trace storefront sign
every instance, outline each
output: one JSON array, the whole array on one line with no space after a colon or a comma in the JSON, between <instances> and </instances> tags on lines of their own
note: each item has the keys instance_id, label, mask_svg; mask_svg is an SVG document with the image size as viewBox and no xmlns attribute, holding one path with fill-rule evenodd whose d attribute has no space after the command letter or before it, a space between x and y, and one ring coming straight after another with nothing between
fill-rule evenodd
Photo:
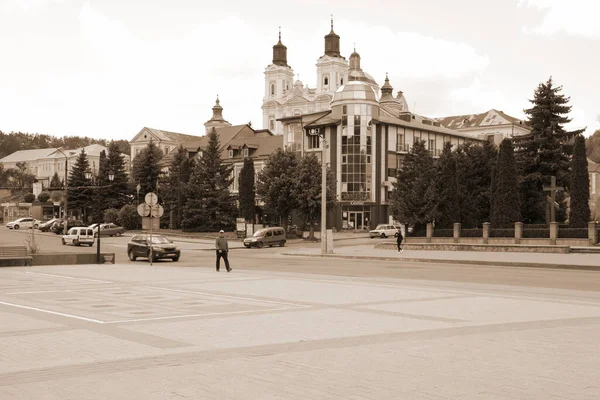
<instances>
[{"instance_id":1,"label":"storefront sign","mask_svg":"<svg viewBox=\"0 0 600 400\"><path fill-rule=\"evenodd\" d=\"M351 200L350 205L365 205L365 202L363 201L352 201Z\"/></svg>"}]
</instances>

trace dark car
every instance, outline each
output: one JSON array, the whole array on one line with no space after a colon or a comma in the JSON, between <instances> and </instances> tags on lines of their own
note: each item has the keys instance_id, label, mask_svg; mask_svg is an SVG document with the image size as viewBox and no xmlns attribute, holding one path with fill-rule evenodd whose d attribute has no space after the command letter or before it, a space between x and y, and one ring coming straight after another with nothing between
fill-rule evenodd
<instances>
[{"instance_id":1,"label":"dark car","mask_svg":"<svg viewBox=\"0 0 600 400\"><path fill-rule=\"evenodd\" d=\"M43 232L48 232L52 226L56 221L59 221L59 219L55 218L48 221L43 222L38 225L38 229Z\"/></svg>"},{"instance_id":2,"label":"dark car","mask_svg":"<svg viewBox=\"0 0 600 400\"><path fill-rule=\"evenodd\" d=\"M164 236L156 234L157 235L142 234L140 235L134 235L128 243L127 248L127 253L130 260L135 261L139 257L150 259L150 246L152 249L152 257L153 261L160 259L170 258L173 261L178 261L181 253L179 248L169 239Z\"/></svg>"},{"instance_id":3,"label":"dark car","mask_svg":"<svg viewBox=\"0 0 600 400\"><path fill-rule=\"evenodd\" d=\"M58 235L63 234L64 228L64 224L65 226L64 220L60 220L60 221L55 222L52 226L50 230L54 233ZM67 231L72 228L75 227L84 227L88 226L81 221L77 220L70 220L68 221L67 222Z\"/></svg>"},{"instance_id":4,"label":"dark car","mask_svg":"<svg viewBox=\"0 0 600 400\"><path fill-rule=\"evenodd\" d=\"M101 236L121 236L125 232L124 228L113 223L103 223L105 224L100 224L100 228ZM94 237L98 237L98 229L97 224L93 224L88 227L93 229L94 233Z\"/></svg>"}]
</instances>

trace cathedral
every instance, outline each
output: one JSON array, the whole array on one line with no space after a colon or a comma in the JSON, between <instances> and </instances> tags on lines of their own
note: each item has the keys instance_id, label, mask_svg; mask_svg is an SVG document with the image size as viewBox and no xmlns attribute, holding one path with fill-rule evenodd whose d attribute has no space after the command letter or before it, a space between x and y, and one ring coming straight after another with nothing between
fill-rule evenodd
<instances>
[{"instance_id":1,"label":"cathedral","mask_svg":"<svg viewBox=\"0 0 600 400\"><path fill-rule=\"evenodd\" d=\"M359 80L365 82L377 93L380 89L378 83L367 73L360 68L360 56L355 50L348 60L340 54L340 36L335 33L332 18L330 31L324 38L324 54L318 58L316 65L317 69L317 88L310 88L299 80L294 81L295 72L287 62L287 47L282 43L280 31L278 43L273 46L273 57L272 62L265 70L265 88L262 107L263 113L263 127L270 130L276 134L284 134L284 124L277 119L292 116L330 110L332 101L336 90L349 81ZM387 93L382 101L399 110L408 111L407 103L400 90L395 98L392 93Z\"/></svg>"}]
</instances>

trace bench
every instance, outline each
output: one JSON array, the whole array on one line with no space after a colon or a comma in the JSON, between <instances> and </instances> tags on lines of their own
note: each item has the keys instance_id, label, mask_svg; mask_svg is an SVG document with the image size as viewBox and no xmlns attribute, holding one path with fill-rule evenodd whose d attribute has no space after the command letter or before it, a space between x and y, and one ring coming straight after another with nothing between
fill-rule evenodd
<instances>
[{"instance_id":1,"label":"bench","mask_svg":"<svg viewBox=\"0 0 600 400\"><path fill-rule=\"evenodd\" d=\"M31 266L33 258L32 256L28 255L27 246L0 246L0 265L20 265Z\"/></svg>"}]
</instances>

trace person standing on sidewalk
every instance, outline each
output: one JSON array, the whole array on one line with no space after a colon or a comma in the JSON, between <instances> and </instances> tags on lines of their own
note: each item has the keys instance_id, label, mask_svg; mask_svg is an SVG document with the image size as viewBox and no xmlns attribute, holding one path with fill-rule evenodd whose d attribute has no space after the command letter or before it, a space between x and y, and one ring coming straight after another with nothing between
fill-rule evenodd
<instances>
[{"instance_id":1,"label":"person standing on sidewalk","mask_svg":"<svg viewBox=\"0 0 600 400\"><path fill-rule=\"evenodd\" d=\"M230 266L228 259L228 242L224 235L224 231L220 229L219 236L216 240L215 244L216 250L216 271L219 272L220 268L220 259L223 258L226 266L227 272L229 272L233 269Z\"/></svg>"},{"instance_id":2,"label":"person standing on sidewalk","mask_svg":"<svg viewBox=\"0 0 600 400\"><path fill-rule=\"evenodd\" d=\"M403 240L403 236L401 230L402 229L398 229L397 238L397 248L399 253L403 252L402 245Z\"/></svg>"}]
</instances>

